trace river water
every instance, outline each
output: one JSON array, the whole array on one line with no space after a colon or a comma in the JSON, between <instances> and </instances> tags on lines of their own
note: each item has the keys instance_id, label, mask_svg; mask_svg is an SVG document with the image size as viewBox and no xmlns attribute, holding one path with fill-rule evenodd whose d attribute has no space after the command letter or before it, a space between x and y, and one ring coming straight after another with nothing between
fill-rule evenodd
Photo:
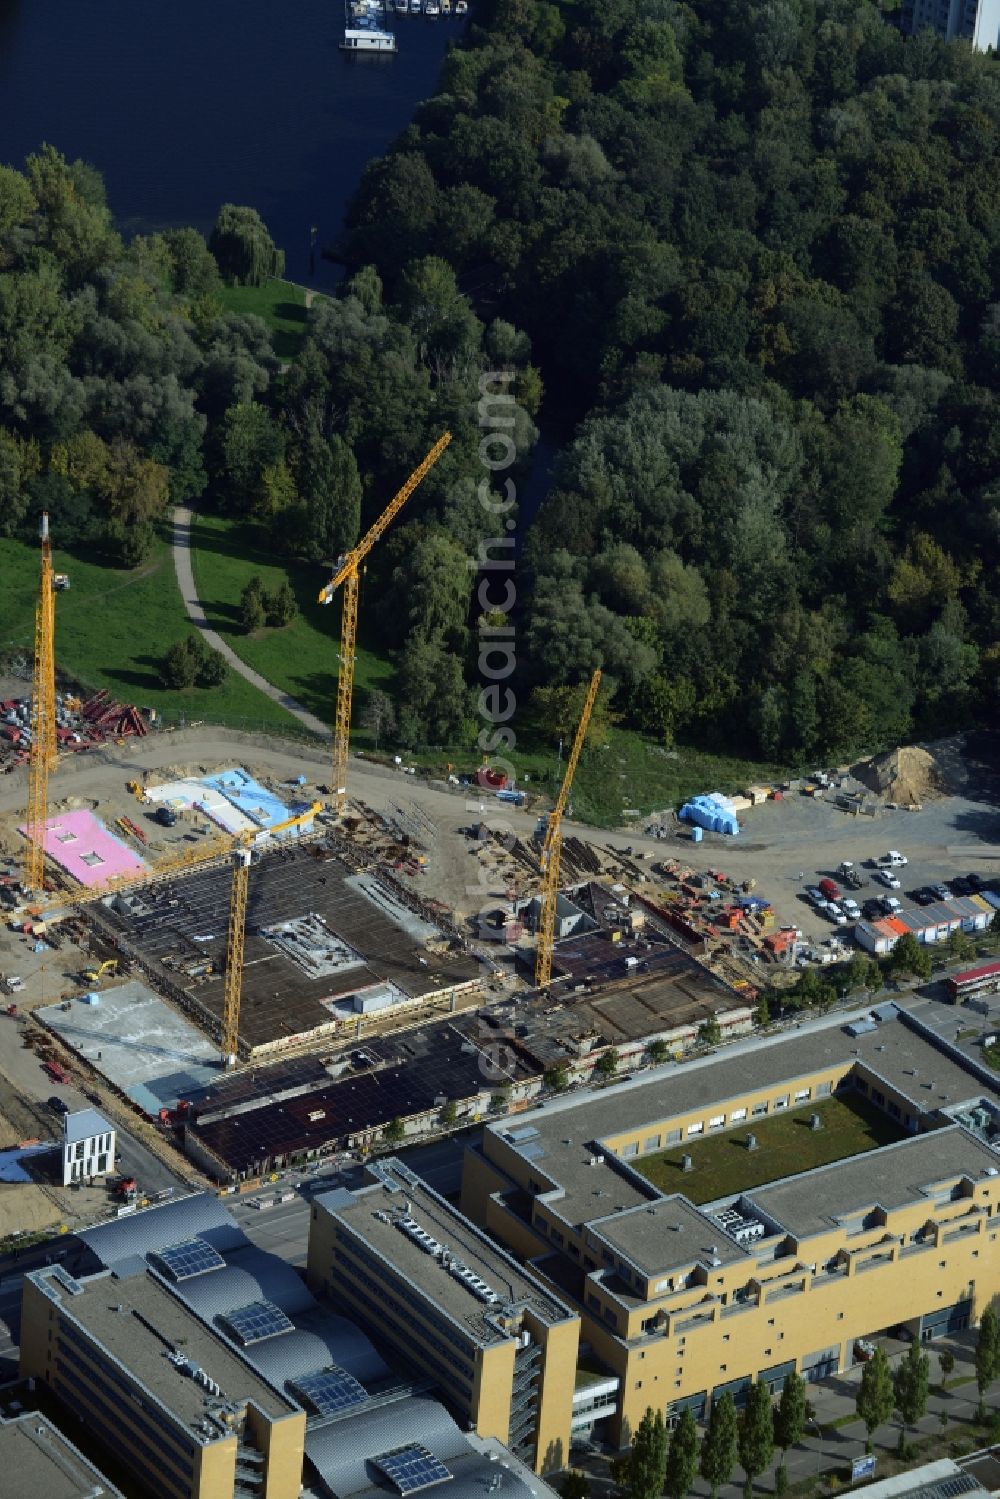
<instances>
[{"instance_id":1,"label":"river water","mask_svg":"<svg viewBox=\"0 0 1000 1499\"><path fill-rule=\"evenodd\" d=\"M448 40L457 38L464 23L446 18L392 17L400 48L394 58L346 58L339 50L344 24L343 0L58 0L0 0L0 161L17 166L44 141L70 158L83 157L103 173L112 210L126 235L190 223L207 234L223 201L256 206L286 254L286 275L317 286L335 282L339 270L318 258L310 272L310 230L315 225L320 246L335 236L367 160L383 152L434 87Z\"/></svg>"}]
</instances>

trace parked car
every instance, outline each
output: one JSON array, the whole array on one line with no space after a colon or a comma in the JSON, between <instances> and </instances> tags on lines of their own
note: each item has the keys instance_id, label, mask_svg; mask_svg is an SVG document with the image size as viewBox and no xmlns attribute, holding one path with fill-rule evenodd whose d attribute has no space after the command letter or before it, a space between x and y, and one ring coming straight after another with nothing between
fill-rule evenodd
<instances>
[{"instance_id":1,"label":"parked car","mask_svg":"<svg viewBox=\"0 0 1000 1499\"><path fill-rule=\"evenodd\" d=\"M837 925L847 925L848 918L846 914L836 902L829 902L826 913L829 919Z\"/></svg>"},{"instance_id":2,"label":"parked car","mask_svg":"<svg viewBox=\"0 0 1000 1499\"><path fill-rule=\"evenodd\" d=\"M63 1099L56 1095L51 1095L48 1100L48 1106L56 1113L63 1115L69 1113L69 1107Z\"/></svg>"},{"instance_id":3,"label":"parked car","mask_svg":"<svg viewBox=\"0 0 1000 1499\"><path fill-rule=\"evenodd\" d=\"M863 914L865 919L870 921L879 919L883 914L882 903L880 899L874 898L865 901L863 905Z\"/></svg>"},{"instance_id":4,"label":"parked car","mask_svg":"<svg viewBox=\"0 0 1000 1499\"><path fill-rule=\"evenodd\" d=\"M887 915L897 915L902 909L901 902L893 896L883 898L882 903Z\"/></svg>"},{"instance_id":5,"label":"parked car","mask_svg":"<svg viewBox=\"0 0 1000 1499\"><path fill-rule=\"evenodd\" d=\"M806 889L806 895L811 902L819 909L823 909L827 903L824 896L816 886L811 886Z\"/></svg>"},{"instance_id":6,"label":"parked car","mask_svg":"<svg viewBox=\"0 0 1000 1499\"><path fill-rule=\"evenodd\" d=\"M946 900L950 898L951 893L946 885L939 883L930 886L929 888L936 900Z\"/></svg>"},{"instance_id":7,"label":"parked car","mask_svg":"<svg viewBox=\"0 0 1000 1499\"><path fill-rule=\"evenodd\" d=\"M928 905L934 902L936 898L932 890L927 887L922 887L912 891L912 897L919 905L924 906Z\"/></svg>"},{"instance_id":8,"label":"parked car","mask_svg":"<svg viewBox=\"0 0 1000 1499\"><path fill-rule=\"evenodd\" d=\"M839 899L841 892L835 881L829 878L824 878L819 881L818 887L823 897L830 901L835 901Z\"/></svg>"},{"instance_id":9,"label":"parked car","mask_svg":"<svg viewBox=\"0 0 1000 1499\"><path fill-rule=\"evenodd\" d=\"M885 888L897 889L901 888L901 881L888 869L880 869L876 877Z\"/></svg>"},{"instance_id":10,"label":"parked car","mask_svg":"<svg viewBox=\"0 0 1000 1499\"><path fill-rule=\"evenodd\" d=\"M846 897L840 903L842 909L850 921L858 921L861 917L861 910L854 898Z\"/></svg>"}]
</instances>

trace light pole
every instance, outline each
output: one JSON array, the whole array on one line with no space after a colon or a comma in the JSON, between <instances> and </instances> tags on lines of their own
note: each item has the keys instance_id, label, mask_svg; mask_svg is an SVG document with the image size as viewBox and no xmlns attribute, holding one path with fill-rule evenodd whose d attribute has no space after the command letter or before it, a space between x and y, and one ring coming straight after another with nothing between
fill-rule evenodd
<instances>
[{"instance_id":1,"label":"light pole","mask_svg":"<svg viewBox=\"0 0 1000 1499\"><path fill-rule=\"evenodd\" d=\"M814 1418L808 1418L805 1424L807 1428L811 1427L815 1433L817 1442L816 1453L816 1460L814 1465L813 1480L813 1487L815 1488L818 1482L820 1461L822 1454L822 1450L820 1444L822 1439L820 1426Z\"/></svg>"}]
</instances>

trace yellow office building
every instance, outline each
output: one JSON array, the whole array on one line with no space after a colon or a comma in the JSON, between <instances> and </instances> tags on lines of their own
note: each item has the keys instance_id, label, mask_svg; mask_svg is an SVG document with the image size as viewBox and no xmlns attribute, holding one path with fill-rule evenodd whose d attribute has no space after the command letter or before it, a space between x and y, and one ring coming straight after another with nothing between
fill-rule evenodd
<instances>
[{"instance_id":1,"label":"yellow office building","mask_svg":"<svg viewBox=\"0 0 1000 1499\"><path fill-rule=\"evenodd\" d=\"M296 1499L301 1489L306 1413L281 1396L146 1269L122 1278L105 1271L77 1281L56 1266L25 1277L22 1311L20 1373L44 1381L56 1397L115 1458L135 1474L144 1492L168 1499L231 1499L238 1494L268 1499Z\"/></svg>"},{"instance_id":2,"label":"yellow office building","mask_svg":"<svg viewBox=\"0 0 1000 1499\"><path fill-rule=\"evenodd\" d=\"M510 1122L488 1126L481 1147L466 1153L462 1209L581 1311L583 1338L620 1381L612 1437L624 1445L649 1405L675 1413L686 1405L701 1417L712 1399L728 1390L740 1404L753 1379L777 1388L792 1369L815 1381L853 1364L857 1340L899 1326L923 1340L970 1325L1000 1287L1000 1158L989 1142L1000 1125L997 1079L917 1023L889 1011L881 1023L830 1024L806 1035L747 1047L595 1093L560 1100ZM786 1111L803 1110L803 1165L808 1164L810 1126L822 1128L816 1100L859 1096L899 1132L896 1142L792 1175L767 1169L768 1121ZM639 1159L684 1150L691 1183L697 1180L700 1142L715 1134L728 1137L756 1185L695 1206L683 1192L664 1194L634 1168Z\"/></svg>"},{"instance_id":3,"label":"yellow office building","mask_svg":"<svg viewBox=\"0 0 1000 1499\"><path fill-rule=\"evenodd\" d=\"M314 1199L310 1225L308 1277L312 1291L341 1304L377 1343L437 1384L448 1406L480 1436L498 1438L539 1473L563 1466L568 1459L580 1318L396 1159L371 1167L374 1183L356 1192L334 1190Z\"/></svg>"}]
</instances>

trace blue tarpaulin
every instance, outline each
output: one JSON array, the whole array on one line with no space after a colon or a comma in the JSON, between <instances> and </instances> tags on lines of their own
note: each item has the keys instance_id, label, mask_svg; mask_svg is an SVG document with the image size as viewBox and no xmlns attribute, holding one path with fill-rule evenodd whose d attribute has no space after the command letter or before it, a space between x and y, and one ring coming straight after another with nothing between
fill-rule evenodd
<instances>
[{"instance_id":1,"label":"blue tarpaulin","mask_svg":"<svg viewBox=\"0 0 1000 1499\"><path fill-rule=\"evenodd\" d=\"M739 822L728 800L717 793L696 796L682 806L679 813L681 819L712 831L733 836L739 833Z\"/></svg>"}]
</instances>

